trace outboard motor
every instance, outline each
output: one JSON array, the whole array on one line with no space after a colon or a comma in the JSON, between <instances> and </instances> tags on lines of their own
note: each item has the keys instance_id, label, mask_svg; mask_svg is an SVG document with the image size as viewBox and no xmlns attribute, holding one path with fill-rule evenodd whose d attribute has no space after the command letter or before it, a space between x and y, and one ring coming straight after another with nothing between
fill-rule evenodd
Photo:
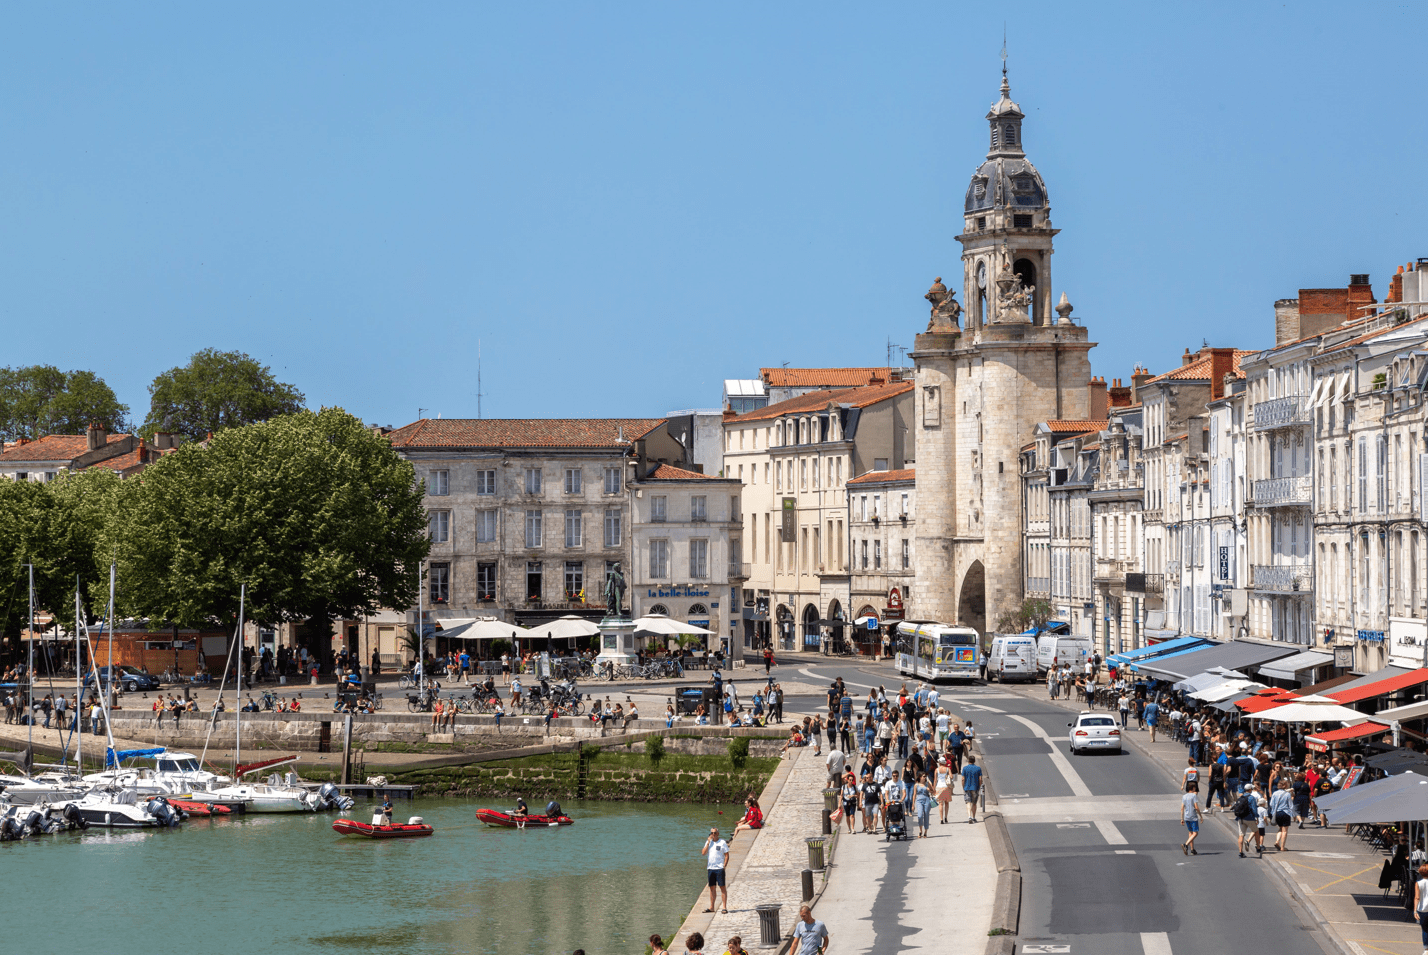
<instances>
[{"instance_id":1,"label":"outboard motor","mask_svg":"<svg viewBox=\"0 0 1428 955\"><path fill-rule=\"evenodd\" d=\"M176 811L163 797L154 797L146 804L146 811L152 816L158 820L160 824L166 827L177 827L182 820L181 814Z\"/></svg>"},{"instance_id":2,"label":"outboard motor","mask_svg":"<svg viewBox=\"0 0 1428 955\"><path fill-rule=\"evenodd\" d=\"M79 829L83 830L88 828L88 824L87 820L74 804L66 804L63 810L63 817L65 821L70 829Z\"/></svg>"},{"instance_id":3,"label":"outboard motor","mask_svg":"<svg viewBox=\"0 0 1428 955\"><path fill-rule=\"evenodd\" d=\"M325 809L335 809L344 811L351 808L356 802L350 797L343 795L334 783L326 782L319 788L318 793L320 800L320 808Z\"/></svg>"},{"instance_id":4,"label":"outboard motor","mask_svg":"<svg viewBox=\"0 0 1428 955\"><path fill-rule=\"evenodd\" d=\"M22 830L26 835L33 836L43 834L47 832L46 820L45 814L37 810L32 809L28 814L22 826Z\"/></svg>"},{"instance_id":5,"label":"outboard motor","mask_svg":"<svg viewBox=\"0 0 1428 955\"><path fill-rule=\"evenodd\" d=\"M2 819L0 819L0 842L19 841L23 836L23 827L21 823L12 816L7 815Z\"/></svg>"}]
</instances>

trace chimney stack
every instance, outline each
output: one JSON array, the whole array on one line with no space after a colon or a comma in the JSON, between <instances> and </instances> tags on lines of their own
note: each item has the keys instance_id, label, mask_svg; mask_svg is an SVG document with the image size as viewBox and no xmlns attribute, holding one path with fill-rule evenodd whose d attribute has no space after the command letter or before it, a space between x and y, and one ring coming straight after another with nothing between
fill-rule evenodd
<instances>
[{"instance_id":1,"label":"chimney stack","mask_svg":"<svg viewBox=\"0 0 1428 955\"><path fill-rule=\"evenodd\" d=\"M1211 395L1211 400L1217 400L1225 396L1225 377L1234 373L1234 348L1209 348L1211 363L1210 373Z\"/></svg>"},{"instance_id":2,"label":"chimney stack","mask_svg":"<svg viewBox=\"0 0 1428 955\"><path fill-rule=\"evenodd\" d=\"M1089 399L1089 418L1096 421L1107 419L1107 388L1104 378L1093 376L1088 383Z\"/></svg>"},{"instance_id":3,"label":"chimney stack","mask_svg":"<svg viewBox=\"0 0 1428 955\"><path fill-rule=\"evenodd\" d=\"M87 450L92 451L103 448L107 442L107 434L104 426L96 422L91 422L88 426L86 434L87 440Z\"/></svg>"},{"instance_id":4,"label":"chimney stack","mask_svg":"<svg viewBox=\"0 0 1428 955\"><path fill-rule=\"evenodd\" d=\"M1121 379L1113 379L1113 384L1108 390L1108 403L1110 408L1129 407L1132 403L1132 388L1124 386Z\"/></svg>"},{"instance_id":5,"label":"chimney stack","mask_svg":"<svg viewBox=\"0 0 1428 955\"><path fill-rule=\"evenodd\" d=\"M147 444L141 440L138 447L137 452L138 462L141 464L147 464L149 459L149 449Z\"/></svg>"},{"instance_id":6,"label":"chimney stack","mask_svg":"<svg viewBox=\"0 0 1428 955\"><path fill-rule=\"evenodd\" d=\"M1182 356L1182 366L1188 366L1195 358L1195 356L1187 347Z\"/></svg>"},{"instance_id":7,"label":"chimney stack","mask_svg":"<svg viewBox=\"0 0 1428 955\"><path fill-rule=\"evenodd\" d=\"M1155 377L1152 373L1140 366L1137 366L1131 378L1132 384L1132 392L1131 396L1133 404L1143 403L1143 398L1141 395L1141 389L1144 385Z\"/></svg>"}]
</instances>

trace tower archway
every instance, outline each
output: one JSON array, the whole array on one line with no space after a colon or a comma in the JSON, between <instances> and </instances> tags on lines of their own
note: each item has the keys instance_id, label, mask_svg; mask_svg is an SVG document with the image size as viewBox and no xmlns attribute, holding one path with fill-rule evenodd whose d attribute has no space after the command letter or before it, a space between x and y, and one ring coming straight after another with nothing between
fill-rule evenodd
<instances>
[{"instance_id":1,"label":"tower archway","mask_svg":"<svg viewBox=\"0 0 1428 955\"><path fill-rule=\"evenodd\" d=\"M973 562L964 575L959 591L958 612L958 624L976 629L980 635L986 633L985 582L985 572L981 560Z\"/></svg>"}]
</instances>

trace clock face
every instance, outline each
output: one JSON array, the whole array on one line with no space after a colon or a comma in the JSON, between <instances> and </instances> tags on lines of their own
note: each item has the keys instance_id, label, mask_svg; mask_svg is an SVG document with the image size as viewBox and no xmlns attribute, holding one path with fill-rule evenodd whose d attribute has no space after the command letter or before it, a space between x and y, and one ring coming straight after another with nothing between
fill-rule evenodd
<instances>
[{"instance_id":1,"label":"clock face","mask_svg":"<svg viewBox=\"0 0 1428 955\"><path fill-rule=\"evenodd\" d=\"M986 267L985 262L979 262L976 271L976 280L977 286L984 291L986 287Z\"/></svg>"}]
</instances>

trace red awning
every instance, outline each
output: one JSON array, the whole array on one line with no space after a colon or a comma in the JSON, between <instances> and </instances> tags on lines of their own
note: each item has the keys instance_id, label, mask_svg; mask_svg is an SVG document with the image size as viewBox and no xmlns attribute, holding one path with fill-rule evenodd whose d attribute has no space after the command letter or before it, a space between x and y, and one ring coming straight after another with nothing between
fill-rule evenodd
<instances>
[{"instance_id":1,"label":"red awning","mask_svg":"<svg viewBox=\"0 0 1428 955\"><path fill-rule=\"evenodd\" d=\"M1299 694L1289 691L1271 688L1239 701L1234 705L1243 712L1249 714L1261 712L1294 700Z\"/></svg>"},{"instance_id":2,"label":"red awning","mask_svg":"<svg viewBox=\"0 0 1428 955\"><path fill-rule=\"evenodd\" d=\"M1327 751L1332 744L1366 737L1390 731L1390 726L1371 720L1362 723L1326 732L1318 733L1305 739L1306 745L1311 749L1322 752Z\"/></svg>"},{"instance_id":3,"label":"red awning","mask_svg":"<svg viewBox=\"0 0 1428 955\"><path fill-rule=\"evenodd\" d=\"M1410 672L1386 677L1382 680L1338 692L1332 692L1325 695L1344 705L1385 695L1410 687L1428 683L1428 668L1420 668Z\"/></svg>"}]
</instances>

